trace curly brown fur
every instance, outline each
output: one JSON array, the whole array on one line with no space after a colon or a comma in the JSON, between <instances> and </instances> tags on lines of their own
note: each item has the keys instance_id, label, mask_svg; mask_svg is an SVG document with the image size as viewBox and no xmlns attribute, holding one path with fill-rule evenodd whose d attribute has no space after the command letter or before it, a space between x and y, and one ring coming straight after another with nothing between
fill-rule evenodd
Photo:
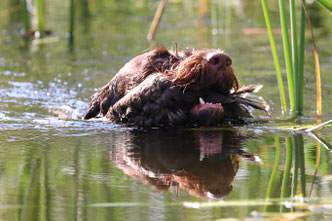
<instances>
[{"instance_id":1,"label":"curly brown fur","mask_svg":"<svg viewBox=\"0 0 332 221\"><path fill-rule=\"evenodd\" d=\"M238 81L235 75L232 67L226 67L222 70L215 70L212 65L209 64L206 58L209 53L224 53L216 50L203 50L198 52L192 54L194 55L187 58L177 65L174 69L166 70L165 75L168 76L171 81L176 83L184 87L189 89L200 90L212 86L216 88L220 92L224 94L229 94L231 90L237 91L239 86Z\"/></svg>"},{"instance_id":2,"label":"curly brown fur","mask_svg":"<svg viewBox=\"0 0 332 221\"><path fill-rule=\"evenodd\" d=\"M190 124L209 125L222 123L225 118L250 117L247 106L259 108L257 104L248 99L241 97L241 93L252 92L250 88L239 90L239 84L231 65L232 61L223 51L212 49L207 49L188 51L177 51L168 50L163 47L156 47L150 51L135 57L122 67L113 79L102 88L92 95L88 110L83 119L89 119L99 115L107 117L110 121L125 123L132 125L150 126L159 125L181 125ZM202 98L207 102L213 103L213 105L199 103Z\"/></svg>"},{"instance_id":3,"label":"curly brown fur","mask_svg":"<svg viewBox=\"0 0 332 221\"><path fill-rule=\"evenodd\" d=\"M83 119L89 119L95 117L100 114L103 116L108 112L109 108L115 104L120 99L146 79L150 75L155 73L164 72L177 66L182 60L191 55L191 53L187 51L175 52L171 50L167 50L166 48L159 46L160 47L155 47L149 51L141 55L136 56L123 66L111 81L92 95L89 103L89 107Z\"/></svg>"}]
</instances>

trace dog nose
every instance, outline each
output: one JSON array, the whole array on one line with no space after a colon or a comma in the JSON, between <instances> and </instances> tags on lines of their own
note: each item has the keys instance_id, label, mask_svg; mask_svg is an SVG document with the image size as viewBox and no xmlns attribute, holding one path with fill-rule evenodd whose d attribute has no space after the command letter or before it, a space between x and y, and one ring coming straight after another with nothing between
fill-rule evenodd
<instances>
[{"instance_id":1,"label":"dog nose","mask_svg":"<svg viewBox=\"0 0 332 221\"><path fill-rule=\"evenodd\" d=\"M227 55L223 53L217 52L219 53L212 53L208 54L207 59L208 63L209 63L217 68L225 67L229 67L232 63L232 62L231 58Z\"/></svg>"}]
</instances>

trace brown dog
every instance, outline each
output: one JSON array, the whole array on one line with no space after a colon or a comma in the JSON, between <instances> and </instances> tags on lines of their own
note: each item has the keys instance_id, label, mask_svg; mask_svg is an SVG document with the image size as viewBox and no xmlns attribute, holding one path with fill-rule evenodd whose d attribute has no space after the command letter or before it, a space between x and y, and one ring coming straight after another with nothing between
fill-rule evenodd
<instances>
[{"instance_id":1,"label":"brown dog","mask_svg":"<svg viewBox=\"0 0 332 221\"><path fill-rule=\"evenodd\" d=\"M267 111L255 102L243 97L248 92L253 92L261 88L261 85L254 85L240 88L232 67L232 59L222 51L211 49L188 51L173 51L158 47L131 60L124 66L108 84L92 95L87 112L83 118L88 119L101 115L106 117L112 122L148 127L152 126L185 125L210 125L223 124L226 119L235 119L252 116L248 110L248 106Z\"/></svg>"}]
</instances>

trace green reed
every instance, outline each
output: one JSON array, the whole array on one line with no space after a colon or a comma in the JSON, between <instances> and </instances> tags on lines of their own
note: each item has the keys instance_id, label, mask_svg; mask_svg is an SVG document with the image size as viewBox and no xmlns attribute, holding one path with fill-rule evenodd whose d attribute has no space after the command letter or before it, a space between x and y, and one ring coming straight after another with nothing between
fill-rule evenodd
<instances>
[{"instance_id":1,"label":"green reed","mask_svg":"<svg viewBox=\"0 0 332 221\"><path fill-rule=\"evenodd\" d=\"M301 192L303 197L306 197L306 182L305 165L305 161L304 148L303 135L301 134L299 134L295 136L296 141L295 144L295 145L297 149L297 158L299 162L299 165L301 177Z\"/></svg>"},{"instance_id":2,"label":"green reed","mask_svg":"<svg viewBox=\"0 0 332 221\"><path fill-rule=\"evenodd\" d=\"M276 150L275 151L275 160L271 175L268 185L266 193L266 199L268 200L272 198L272 192L273 188L278 181L279 176L278 178L277 174L280 162L280 154L281 150L280 139L281 138L277 137L275 139ZM264 206L264 211L267 212L269 208L268 204Z\"/></svg>"},{"instance_id":3,"label":"green reed","mask_svg":"<svg viewBox=\"0 0 332 221\"><path fill-rule=\"evenodd\" d=\"M294 136L292 141L293 143L293 159L294 157L293 164L293 168L292 173L293 175L292 180L291 197L296 196L297 192L298 183L298 179L299 161L299 149L298 140L296 136Z\"/></svg>"},{"instance_id":4,"label":"green reed","mask_svg":"<svg viewBox=\"0 0 332 221\"><path fill-rule=\"evenodd\" d=\"M304 146L302 134L298 134L294 135L285 137L285 141L286 149L285 156L281 156L281 144L279 136L275 138L275 143L276 147L275 154L275 160L274 164L268 185L266 193L266 201L273 199L273 194L279 194L280 200L284 200L288 198L294 199L295 196L299 195L305 197L306 195L306 186L305 163ZM280 158L285 158L284 167L283 165L284 170L282 176L282 183L281 188L279 184L280 176L278 173L282 165L280 162ZM271 205L265 204L264 208L264 212L272 211ZM280 212L285 212L286 207L285 209L284 205L280 205ZM298 191L299 183L301 187ZM299 176L299 171L300 173L300 179Z\"/></svg>"},{"instance_id":5,"label":"green reed","mask_svg":"<svg viewBox=\"0 0 332 221\"><path fill-rule=\"evenodd\" d=\"M27 32L29 31L31 27L30 24L30 16L29 12L27 8L26 0L20 0L21 9L23 22L24 31Z\"/></svg>"},{"instance_id":6,"label":"green reed","mask_svg":"<svg viewBox=\"0 0 332 221\"><path fill-rule=\"evenodd\" d=\"M283 113L286 113L287 111L286 100L283 83L280 65L275 40L273 33L273 28L272 28L270 16L268 6L266 2L266 0L261 0L261 2L263 9L265 19L268 32L270 41L271 48L273 56L277 76L279 91Z\"/></svg>"},{"instance_id":7,"label":"green reed","mask_svg":"<svg viewBox=\"0 0 332 221\"><path fill-rule=\"evenodd\" d=\"M304 79L303 75L304 71L304 58L305 36L305 21L306 17L305 10L305 0L301 1L300 30L299 37L297 33L296 14L296 7L295 0L289 0L289 10L290 16L289 21L287 17L285 0L278 0L279 4L280 22L281 26L284 55L287 75L290 111L293 116L298 115L302 115L303 111L303 91ZM277 75L281 104L283 112L287 112L286 106L285 95L283 89L283 85L278 56L270 19L270 14L266 0L261 0L261 2L268 31ZM317 84L317 113L321 114L321 101L320 84ZM316 0L316 2L328 9L330 11L332 11L332 3L326 0ZM316 73L317 82L321 81L320 80L319 63L317 62L315 57ZM289 36L288 21L290 24L290 38Z\"/></svg>"},{"instance_id":8,"label":"green reed","mask_svg":"<svg viewBox=\"0 0 332 221\"><path fill-rule=\"evenodd\" d=\"M68 34L70 39L73 38L74 29L75 21L75 7L74 0L70 0L69 13L69 21L68 19L69 27Z\"/></svg>"},{"instance_id":9,"label":"green reed","mask_svg":"<svg viewBox=\"0 0 332 221\"><path fill-rule=\"evenodd\" d=\"M299 103L299 93L298 95L299 89L298 91L299 85L299 81L298 70L299 66L298 65L299 61L298 52L297 33L296 16L295 0L289 0L290 15L291 33L291 46L292 68L293 74L294 94L294 107L291 109L294 110L299 116L301 113L303 111L298 109Z\"/></svg>"},{"instance_id":10,"label":"green reed","mask_svg":"<svg viewBox=\"0 0 332 221\"><path fill-rule=\"evenodd\" d=\"M44 21L44 0L36 0L37 17L37 30L40 34L41 37L43 35L45 30L44 27L45 22Z\"/></svg>"},{"instance_id":11,"label":"green reed","mask_svg":"<svg viewBox=\"0 0 332 221\"><path fill-rule=\"evenodd\" d=\"M37 37L42 37L42 34L43 36L45 30L44 26L45 22L44 15L44 0L34 0L32 5L34 9L36 15L30 15L27 4L27 0L20 0L21 11L22 15L22 21L23 23L24 31L27 32L31 30L31 20L34 19L38 22L36 22L37 24L36 31L38 31L40 35Z\"/></svg>"},{"instance_id":12,"label":"green reed","mask_svg":"<svg viewBox=\"0 0 332 221\"><path fill-rule=\"evenodd\" d=\"M286 163L282 181L281 192L280 196L282 199L285 198L289 197L289 189L290 173L292 162L293 145L291 137L286 137ZM284 212L284 206L281 206L281 211Z\"/></svg>"},{"instance_id":13,"label":"green reed","mask_svg":"<svg viewBox=\"0 0 332 221\"><path fill-rule=\"evenodd\" d=\"M299 50L298 70L298 83L299 85L298 90L299 102L297 103L298 105L298 110L302 112L303 110L303 96L304 76L304 58L305 38L305 24L306 26L305 19L306 19L305 12L303 7L301 7L300 28ZM302 3L305 4L305 1Z\"/></svg>"},{"instance_id":14,"label":"green reed","mask_svg":"<svg viewBox=\"0 0 332 221\"><path fill-rule=\"evenodd\" d=\"M288 25L286 11L285 0L279 0L280 24L281 22L282 38L283 42L284 56L286 67L288 84L289 96L291 111L293 112L295 108L295 102L294 83L293 68L291 56L290 43L288 32Z\"/></svg>"},{"instance_id":15,"label":"green reed","mask_svg":"<svg viewBox=\"0 0 332 221\"><path fill-rule=\"evenodd\" d=\"M315 0L316 2L320 4L320 5L324 7L331 12L332 12L332 3L328 0Z\"/></svg>"}]
</instances>

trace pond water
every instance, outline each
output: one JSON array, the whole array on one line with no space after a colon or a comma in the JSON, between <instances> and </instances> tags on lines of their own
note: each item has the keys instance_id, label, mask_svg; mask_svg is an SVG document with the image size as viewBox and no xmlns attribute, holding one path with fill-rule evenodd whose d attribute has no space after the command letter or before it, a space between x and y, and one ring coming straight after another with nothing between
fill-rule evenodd
<instances>
[{"instance_id":1,"label":"pond water","mask_svg":"<svg viewBox=\"0 0 332 221\"><path fill-rule=\"evenodd\" d=\"M96 121L84 121L80 120L95 89L107 83L122 65L136 55L146 51L150 44L145 38L159 1L146 0L132 1L80 1L76 8L75 37L71 45L67 39L69 3L59 0L46 0L45 26L54 33L44 41L23 38L20 33L22 26L19 9L15 5L20 1L1 0L0 7L0 220L207 220L232 217L239 218L262 216L264 211L277 217L281 211L305 215L308 220L331 220L332 166L331 144L332 140L332 127L325 127L312 134L292 130L300 127L326 121L332 118L331 104L332 82L332 15L316 6L310 6L321 64L323 96L323 113L318 119L315 115L315 75L311 39L307 37L305 73L305 101L304 116L293 121L279 122L282 117L274 68L267 34L263 29L265 25L259 1L222 1L211 6L208 1L169 1L156 35L156 40L167 47L174 47L174 41L181 48L222 48L232 57L234 67L241 84L263 83L264 87L259 94L271 105L272 118L256 112L257 122L243 127L213 128L165 128L142 130ZM292 198L301 201L301 197L309 197L313 200L322 197L326 200L305 207L274 205L266 207L261 204L267 197L279 199L282 192L284 198ZM208 206L197 209L198 204L189 204L183 202L221 202L234 204L226 206ZM277 0L271 4L274 26L278 27ZM277 39L281 55L281 38L277 33Z\"/></svg>"}]
</instances>

